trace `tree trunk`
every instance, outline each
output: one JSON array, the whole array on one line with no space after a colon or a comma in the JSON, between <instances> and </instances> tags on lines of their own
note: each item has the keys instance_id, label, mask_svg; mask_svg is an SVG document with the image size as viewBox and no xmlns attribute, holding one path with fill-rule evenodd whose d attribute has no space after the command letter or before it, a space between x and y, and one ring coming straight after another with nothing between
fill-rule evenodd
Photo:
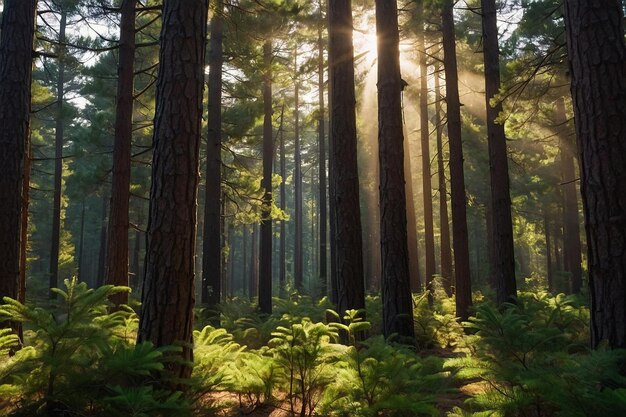
<instances>
[{"instance_id":1,"label":"tree trunk","mask_svg":"<svg viewBox=\"0 0 626 417\"><path fill-rule=\"evenodd\" d=\"M32 144L30 132L27 132L26 139L26 154L24 162L24 174L22 184L22 201L21 212L20 235L20 262L19 269L20 273L19 282L18 300L24 305L26 297L26 275L27 265L28 243L28 223L29 215L30 193L30 184L32 160ZM22 328L20 324L20 339L22 339Z\"/></svg>"},{"instance_id":2,"label":"tree trunk","mask_svg":"<svg viewBox=\"0 0 626 417\"><path fill-rule=\"evenodd\" d=\"M26 240L28 212L29 162L29 133L31 98L32 56L36 11L36 0L5 0L1 25L0 48L0 301L4 296L23 301L25 293ZM11 325L22 339L21 325L13 323Z\"/></svg>"},{"instance_id":3,"label":"tree trunk","mask_svg":"<svg viewBox=\"0 0 626 417\"><path fill-rule=\"evenodd\" d=\"M380 175L381 249L382 271L383 333L387 338L395 333L402 338L414 338L412 306L409 277L407 238L406 197L404 185L404 168L403 125L401 103L401 95L404 83L400 76L398 16L396 0L376 0L376 31L378 39L378 132Z\"/></svg>"},{"instance_id":4,"label":"tree trunk","mask_svg":"<svg viewBox=\"0 0 626 417\"><path fill-rule=\"evenodd\" d=\"M330 119L331 139L332 143L329 156L332 173L331 177L330 202L334 225L331 237L334 241L335 249L334 260L337 270L337 310L341 316L349 309L365 308L364 292L362 242L357 159L357 144L354 72L354 54L352 40L352 19L351 2L346 0L328 2L329 42L329 62L331 105Z\"/></svg>"},{"instance_id":5,"label":"tree trunk","mask_svg":"<svg viewBox=\"0 0 626 417\"><path fill-rule=\"evenodd\" d=\"M449 143L449 160L453 237L456 314L461 320L467 320L472 302L468 236L466 213L466 197L464 177L462 137L456 51L456 47L453 11L453 0L446 0L442 12L442 26L444 57L447 116L447 124Z\"/></svg>"},{"instance_id":6,"label":"tree trunk","mask_svg":"<svg viewBox=\"0 0 626 417\"><path fill-rule=\"evenodd\" d=\"M284 113L284 102L281 111L279 133L280 161L280 173L281 177L280 192L280 207L282 211L286 211L286 186L285 182L287 177L286 170L286 160L283 123ZM286 221L281 219L280 224L279 257L279 290L281 297L286 296Z\"/></svg>"},{"instance_id":7,"label":"tree trunk","mask_svg":"<svg viewBox=\"0 0 626 417\"><path fill-rule=\"evenodd\" d=\"M260 250L259 267L258 302L260 313L271 314L272 308L272 223L271 215L272 195L272 169L274 148L273 144L272 123L272 74L271 70L272 56L272 44L271 40L266 40L263 46L264 65L265 69L263 94L264 112L263 137L263 177L261 185L264 193L263 198L262 219L260 229Z\"/></svg>"},{"instance_id":8,"label":"tree trunk","mask_svg":"<svg viewBox=\"0 0 626 417\"><path fill-rule=\"evenodd\" d=\"M128 286L129 246L129 211L131 164L134 81L135 26L135 8L138 0L123 0L120 9L121 13L117 91L116 102L115 137L113 155L112 186L108 232L105 268L106 284ZM111 295L111 300L116 306L128 303L128 293L124 292Z\"/></svg>"},{"instance_id":9,"label":"tree trunk","mask_svg":"<svg viewBox=\"0 0 626 417\"><path fill-rule=\"evenodd\" d=\"M318 124L319 170L318 174L319 180L319 271L320 293L322 297L328 294L327 281L327 220L326 173L326 153L325 130L325 112L324 89L324 57L323 28L324 22L322 14L322 2L320 0L319 5L320 19L318 29L318 99L319 106L318 113Z\"/></svg>"},{"instance_id":10,"label":"tree trunk","mask_svg":"<svg viewBox=\"0 0 626 417\"><path fill-rule=\"evenodd\" d=\"M486 94L487 123L491 187L492 225L495 253L494 272L496 284L496 300L498 305L508 302L514 302L516 297L515 264L512 227L511 204L509 189L508 160L506 140L503 123L496 121L502 111L502 103L497 97L500 87L500 70L497 19L495 0L481 0L483 28L483 46Z\"/></svg>"},{"instance_id":11,"label":"tree trunk","mask_svg":"<svg viewBox=\"0 0 626 417\"><path fill-rule=\"evenodd\" d=\"M588 247L588 265L591 302L591 339L594 349L605 339L611 348L626 348L626 82L626 47L624 41L622 2L615 0L600 2L565 0L565 11L568 48L572 78L571 85L580 158L581 183Z\"/></svg>"},{"instance_id":12,"label":"tree trunk","mask_svg":"<svg viewBox=\"0 0 626 417\"><path fill-rule=\"evenodd\" d=\"M560 135L561 161L561 169L563 185L563 198L564 202L563 206L564 242L564 250L565 268L571 275L571 292L575 294L580 294L582 287L582 253L580 237L580 228L578 210L578 203L576 185L577 173L575 167L575 162L576 154L574 137L570 135L567 123L567 118L564 99L561 96L556 103L556 121Z\"/></svg>"},{"instance_id":13,"label":"tree trunk","mask_svg":"<svg viewBox=\"0 0 626 417\"><path fill-rule=\"evenodd\" d=\"M407 134L404 139L404 145L405 149L404 156L404 174L406 179L405 183L407 223L407 241L410 281L411 292L416 293L422 292L422 286L420 274L419 263L417 224L415 209L415 203L413 189L412 172L409 141Z\"/></svg>"},{"instance_id":14,"label":"tree trunk","mask_svg":"<svg viewBox=\"0 0 626 417\"><path fill-rule=\"evenodd\" d=\"M544 228L546 247L546 260L547 280L548 290L550 293L554 293L554 280L551 243L550 224L548 210L547 208L544 208Z\"/></svg>"},{"instance_id":15,"label":"tree trunk","mask_svg":"<svg viewBox=\"0 0 626 417\"><path fill-rule=\"evenodd\" d=\"M436 128L437 150L438 176L439 206L440 228L440 258L442 283L448 297L453 296L452 267L452 256L450 242L450 235L447 199L448 198L446 180L444 160L443 133L443 127L441 113L441 102L440 71L438 63L435 67L435 114Z\"/></svg>"},{"instance_id":16,"label":"tree trunk","mask_svg":"<svg viewBox=\"0 0 626 417\"><path fill-rule=\"evenodd\" d=\"M83 268L84 252L84 233L85 211L85 201L83 197L81 208L80 222L79 237L79 242L78 263L77 268L78 266L78 271L77 276L79 280L84 281L84 272Z\"/></svg>"},{"instance_id":17,"label":"tree trunk","mask_svg":"<svg viewBox=\"0 0 626 417\"><path fill-rule=\"evenodd\" d=\"M433 220L433 209L431 176L430 155L429 132L428 101L428 87L427 54L424 38L423 2L419 2L420 25L417 37L417 46L419 53L420 79L420 92L419 96L420 118L420 138L422 158L422 177L424 208L425 246L424 250L425 258L425 278L426 290L429 292L428 299L431 304L433 300L433 289L432 285L433 277L436 274Z\"/></svg>"},{"instance_id":18,"label":"tree trunk","mask_svg":"<svg viewBox=\"0 0 626 417\"><path fill-rule=\"evenodd\" d=\"M243 224L242 241L242 248L243 246L242 255L242 294L250 297L250 294L248 294L248 289L247 285L249 281L248 268L248 225Z\"/></svg>"},{"instance_id":19,"label":"tree trunk","mask_svg":"<svg viewBox=\"0 0 626 417\"><path fill-rule=\"evenodd\" d=\"M142 216L140 215L135 233L134 242L133 254L132 259L132 274L133 278L131 281L131 287L134 292L138 292L142 282L142 274L140 257L141 255L141 243L143 239L143 236L139 228L142 222Z\"/></svg>"},{"instance_id":20,"label":"tree trunk","mask_svg":"<svg viewBox=\"0 0 626 417\"><path fill-rule=\"evenodd\" d=\"M65 65L67 12L63 10L61 12L57 53L58 57L58 70L56 88L56 100L55 143L54 180L53 210L52 219L51 244L49 274L49 289L58 288L58 275L60 240L61 206L63 162L64 122L64 104L65 82ZM56 292L49 291L49 297L52 299L56 298Z\"/></svg>"},{"instance_id":21,"label":"tree trunk","mask_svg":"<svg viewBox=\"0 0 626 417\"><path fill-rule=\"evenodd\" d=\"M195 298L194 283L196 227L196 200L198 179L199 149L201 131L207 8L206 2L183 0L166 0L163 5L162 15L161 46L159 57L159 69L156 90L156 107L153 138L154 148L150 197L150 211L147 238L146 265L142 296L142 308L137 341L150 341L158 347L183 342L181 360L193 362L192 342L193 312ZM192 368L178 360L166 364L167 369L175 378L189 378Z\"/></svg>"},{"instance_id":22,"label":"tree trunk","mask_svg":"<svg viewBox=\"0 0 626 417\"><path fill-rule=\"evenodd\" d=\"M258 231L259 227L254 223L252 226L251 241L251 248L250 269L248 285L248 293L251 300L257 295L257 291L259 278L259 261L258 257L259 235Z\"/></svg>"},{"instance_id":23,"label":"tree trunk","mask_svg":"<svg viewBox=\"0 0 626 417\"><path fill-rule=\"evenodd\" d=\"M98 287L104 285L105 281L105 272L104 274L105 266L106 240L107 232L107 214L108 210L107 199L104 195L102 198L102 219L100 233L100 240L98 260L97 276L93 286Z\"/></svg>"},{"instance_id":24,"label":"tree trunk","mask_svg":"<svg viewBox=\"0 0 626 417\"><path fill-rule=\"evenodd\" d=\"M222 99L222 72L223 58L222 49L223 27L223 0L217 0L210 23L210 44L208 62L209 66L208 85L208 93L206 165L205 196L203 242L201 301L212 314L211 322L219 325L219 313L214 311L220 303L222 292L221 284L222 276L222 266L221 201L222 193L221 189L222 163L221 153L222 139L221 103Z\"/></svg>"},{"instance_id":25,"label":"tree trunk","mask_svg":"<svg viewBox=\"0 0 626 417\"><path fill-rule=\"evenodd\" d=\"M300 139L299 104L299 82L298 77L297 46L294 58L294 67L295 75L294 82L295 86L294 95L294 193L294 217L295 232L294 251L294 285L296 290L300 292L304 291L303 284L303 206L302 173L302 167Z\"/></svg>"}]
</instances>

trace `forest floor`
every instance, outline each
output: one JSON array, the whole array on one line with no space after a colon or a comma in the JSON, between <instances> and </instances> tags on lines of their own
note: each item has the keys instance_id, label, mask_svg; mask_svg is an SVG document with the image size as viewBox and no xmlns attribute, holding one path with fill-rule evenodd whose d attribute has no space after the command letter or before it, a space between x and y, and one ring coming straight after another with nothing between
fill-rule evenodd
<instances>
[{"instance_id":1,"label":"forest floor","mask_svg":"<svg viewBox=\"0 0 626 417\"><path fill-rule=\"evenodd\" d=\"M233 417L237 416L258 417L291 417L289 401L285 398L278 398L273 404L263 404L256 407L241 407L240 399L238 395L228 392L218 392L210 395L211 403L219 405L220 411L216 414L220 417ZM465 401L472 396L485 390L484 382L476 380L470 381L462 381L450 375L450 388L438 394L435 403L441 417L444 417L456 407L462 408ZM434 356L445 358L458 357L459 353L449 349L439 348L421 352L420 356Z\"/></svg>"}]
</instances>

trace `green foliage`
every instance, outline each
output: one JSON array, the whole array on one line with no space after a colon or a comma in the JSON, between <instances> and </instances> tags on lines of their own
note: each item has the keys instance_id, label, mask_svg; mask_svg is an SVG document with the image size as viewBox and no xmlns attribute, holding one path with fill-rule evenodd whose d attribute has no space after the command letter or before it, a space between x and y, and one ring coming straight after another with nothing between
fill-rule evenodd
<instances>
[{"instance_id":1,"label":"green foliage","mask_svg":"<svg viewBox=\"0 0 626 417\"><path fill-rule=\"evenodd\" d=\"M6 297L0 309L0 316L6 320L21 322L26 329L26 345L12 356L7 356L6 348L0 351L4 357L0 369L0 411L17 415L93 415L111 415L148 416L164 414L175 416L189 414L189 404L177 393L157 387L153 375L163 370L165 361L164 354L173 348L155 348L149 343L133 344L129 342L129 324L137 321L133 311L125 308L109 314L109 295L129 290L125 287L104 286L96 289L88 289L85 283L74 281L65 280L66 290L54 289L57 298L48 309L22 304ZM4 346L7 335L3 333L0 342Z\"/></svg>"},{"instance_id":2,"label":"green foliage","mask_svg":"<svg viewBox=\"0 0 626 417\"><path fill-rule=\"evenodd\" d=\"M428 293L418 294L413 294L413 303L414 307L413 311L416 341L417 345L419 349L430 349L438 347L448 348L456 346L457 341L461 338L463 331L455 315L455 301L453 297L448 297L442 287L440 277L436 277L433 281L433 305L429 307L428 298Z\"/></svg>"},{"instance_id":3,"label":"green foliage","mask_svg":"<svg viewBox=\"0 0 626 417\"><path fill-rule=\"evenodd\" d=\"M277 365L283 370L283 387L287 393L292 414L298 409L298 414L302 416L308 416L312 415L321 397L325 387L334 380L335 374L332 368L341 358L341 353L345 351L345 347L331 342L338 340L338 333L332 326L321 323L314 323L305 318L299 323L293 323L287 327L280 326L272 333L273 337L269 343Z\"/></svg>"},{"instance_id":4,"label":"green foliage","mask_svg":"<svg viewBox=\"0 0 626 417\"><path fill-rule=\"evenodd\" d=\"M322 411L331 415L344 416L376 416L381 414L395 416L427 416L438 415L434 402L434 394L444 387L444 376L441 372L441 362L434 358L423 359L405 347L388 345L382 336L377 336L363 342L358 346L350 346L346 352L345 359L332 385L326 390L322 404Z\"/></svg>"},{"instance_id":5,"label":"green foliage","mask_svg":"<svg viewBox=\"0 0 626 417\"><path fill-rule=\"evenodd\" d=\"M456 370L458 376L465 379L480 379L482 390L467 402L476 415L537 416L573 416L624 415L623 391L626 386L626 378L620 373L623 369L626 351L603 351L589 352L587 346L588 308L578 305L576 297L561 295L552 297L544 293L520 293L517 305L507 305L500 311L487 303L480 306L465 327L474 334L466 338L466 347L470 353L469 357L450 359L446 364L447 368ZM449 415L463 415L459 410Z\"/></svg>"}]
</instances>

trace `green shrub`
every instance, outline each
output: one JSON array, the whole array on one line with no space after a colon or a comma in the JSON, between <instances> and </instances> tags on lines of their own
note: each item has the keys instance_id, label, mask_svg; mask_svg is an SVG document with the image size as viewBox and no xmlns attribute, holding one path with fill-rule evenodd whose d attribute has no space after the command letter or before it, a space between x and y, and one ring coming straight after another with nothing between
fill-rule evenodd
<instances>
[{"instance_id":1,"label":"green shrub","mask_svg":"<svg viewBox=\"0 0 626 417\"><path fill-rule=\"evenodd\" d=\"M551 416L576 417L614 416L625 415L623 396L626 380L620 373L625 363L626 356L623 351L604 351L590 352L587 347L589 313L587 308L580 305L577 298L563 295L551 296L541 293L520 293L517 305L508 305L500 310L486 303L476 308L476 314L466 325L467 329L475 334L466 338L466 346L470 356L448 360L445 367L456 370L458 376L465 379L480 379L485 390L468 400L468 406L477 415L546 417ZM456 410L451 416L464 416L461 410Z\"/></svg>"},{"instance_id":2,"label":"green shrub","mask_svg":"<svg viewBox=\"0 0 626 417\"><path fill-rule=\"evenodd\" d=\"M0 412L11 415L104 415L154 416L166 414L173 416L189 414L189 405L180 395L158 386L152 375L164 369L164 353L174 348L154 348L149 342L135 345L128 341L137 318L132 310L124 309L109 313L109 295L128 290L124 287L105 286L95 289L88 289L86 284L65 280L66 291L54 289L58 297L48 309L24 305L7 297L0 309L0 316L5 320L21 322L26 329L26 345L9 358L2 349L3 359L0 366Z\"/></svg>"}]
</instances>

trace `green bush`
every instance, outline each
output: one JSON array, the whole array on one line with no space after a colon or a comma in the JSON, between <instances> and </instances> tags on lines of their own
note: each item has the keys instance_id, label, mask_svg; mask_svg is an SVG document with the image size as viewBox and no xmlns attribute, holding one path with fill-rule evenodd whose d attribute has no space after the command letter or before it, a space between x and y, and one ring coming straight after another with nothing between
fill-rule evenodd
<instances>
[{"instance_id":1,"label":"green bush","mask_svg":"<svg viewBox=\"0 0 626 417\"><path fill-rule=\"evenodd\" d=\"M12 356L7 356L7 333L2 333L0 354L3 358L0 367L0 412L6 415L24 416L45 415L74 415L107 416L116 414L132 416L185 415L190 414L190 406L179 394L159 387L152 375L164 369L165 358L163 354L173 348L154 348L149 342L136 345L128 340L137 317L132 310L124 309L109 313L109 295L128 290L124 287L103 286L97 289L88 289L86 284L65 280L66 291L55 289L57 298L48 309L24 305L7 297L0 309L0 316L5 320L21 322L25 329L25 346Z\"/></svg>"},{"instance_id":2,"label":"green bush","mask_svg":"<svg viewBox=\"0 0 626 417\"><path fill-rule=\"evenodd\" d=\"M625 364L626 354L622 351L602 351L590 352L587 346L589 313L587 308L580 305L577 298L560 294L554 297L540 293L521 293L515 305L508 305L500 310L486 303L476 308L476 314L465 326L473 335L467 337L465 346L470 356L448 360L445 367L455 370L460 378L482 381L483 390L471 398L467 403L471 411L477 415L545 417L549 416L580 417L615 416L626 415L626 409L623 397L626 380L620 373ZM468 415L457 409L450 416Z\"/></svg>"}]
</instances>

